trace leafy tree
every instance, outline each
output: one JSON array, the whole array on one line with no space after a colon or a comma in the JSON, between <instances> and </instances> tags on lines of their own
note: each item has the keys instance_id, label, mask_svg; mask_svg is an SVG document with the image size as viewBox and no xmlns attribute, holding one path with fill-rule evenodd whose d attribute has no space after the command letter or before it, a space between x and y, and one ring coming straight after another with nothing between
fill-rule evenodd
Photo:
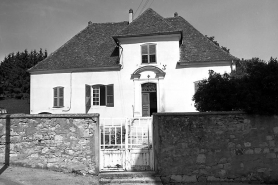
<instances>
[{"instance_id":1,"label":"leafy tree","mask_svg":"<svg viewBox=\"0 0 278 185\"><path fill-rule=\"evenodd\" d=\"M3 88L2 89L2 93L6 97L21 99L24 99L29 98L30 90L30 75L27 71L27 70L35 65L40 61L47 57L47 51L43 52L41 48L39 52L35 50L29 52L26 50L23 52L11 53L7 56L4 59L0 64L0 89ZM1 94L1 90L0 90L0 94Z\"/></svg>"},{"instance_id":2,"label":"leafy tree","mask_svg":"<svg viewBox=\"0 0 278 185\"><path fill-rule=\"evenodd\" d=\"M237 71L230 74L221 75L212 71L209 71L209 78L204 80L199 83L199 88L193 97L196 109L203 112L206 111L227 111L242 110L248 113L259 114L278 114L278 60L271 57L268 63L256 58L251 59L253 60L239 61L237 65L238 66Z\"/></svg>"}]
</instances>

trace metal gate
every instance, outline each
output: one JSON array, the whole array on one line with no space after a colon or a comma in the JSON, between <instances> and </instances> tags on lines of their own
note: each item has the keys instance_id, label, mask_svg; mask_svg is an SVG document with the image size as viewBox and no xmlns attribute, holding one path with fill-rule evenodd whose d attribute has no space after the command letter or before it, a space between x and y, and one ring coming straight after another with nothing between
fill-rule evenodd
<instances>
[{"instance_id":1,"label":"metal gate","mask_svg":"<svg viewBox=\"0 0 278 185\"><path fill-rule=\"evenodd\" d=\"M139 118L104 118L100 119L100 131L101 135L100 144L100 171L148 171L154 169L153 164L152 130L152 117L141 117Z\"/></svg>"}]
</instances>

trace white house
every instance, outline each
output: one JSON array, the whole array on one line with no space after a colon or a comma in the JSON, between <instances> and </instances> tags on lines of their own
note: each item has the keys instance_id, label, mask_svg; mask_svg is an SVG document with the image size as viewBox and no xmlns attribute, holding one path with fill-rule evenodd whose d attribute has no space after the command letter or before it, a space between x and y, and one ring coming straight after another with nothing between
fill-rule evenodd
<instances>
[{"instance_id":1,"label":"white house","mask_svg":"<svg viewBox=\"0 0 278 185\"><path fill-rule=\"evenodd\" d=\"M196 111L192 100L195 90L196 82L208 77L208 69L219 73L230 72L233 63L237 58L224 51L209 40L184 19L175 13L174 17L164 18L152 9L148 9L133 21L133 11L129 10L129 21L110 23L89 23L87 27L72 38L48 57L29 70L31 75L30 114L45 112L56 114L73 113L100 113L102 118L123 117L134 117L149 116L154 112L189 112Z\"/></svg>"}]
</instances>

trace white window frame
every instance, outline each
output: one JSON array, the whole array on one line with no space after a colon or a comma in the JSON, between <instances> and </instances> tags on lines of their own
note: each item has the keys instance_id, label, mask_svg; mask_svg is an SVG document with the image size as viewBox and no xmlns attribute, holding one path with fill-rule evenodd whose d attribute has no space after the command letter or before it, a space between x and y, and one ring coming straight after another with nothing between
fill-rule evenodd
<instances>
[{"instance_id":1,"label":"white window frame","mask_svg":"<svg viewBox=\"0 0 278 185\"><path fill-rule=\"evenodd\" d=\"M151 43L147 43L142 45L141 46L141 63L142 65L147 64L156 64L157 62L157 44ZM151 46L154 45L155 47L155 54L154 52L155 58L155 62L150 62L150 55L153 55L153 53L150 53L150 46ZM148 57L148 61L147 63L143 63L143 55L147 55ZM147 46L147 52L148 52L147 54L143 54L143 47L146 46Z\"/></svg>"},{"instance_id":2,"label":"white window frame","mask_svg":"<svg viewBox=\"0 0 278 185\"><path fill-rule=\"evenodd\" d=\"M100 106L100 86L96 86L92 87L93 89L93 96L92 100L93 106Z\"/></svg>"},{"instance_id":3,"label":"white window frame","mask_svg":"<svg viewBox=\"0 0 278 185\"><path fill-rule=\"evenodd\" d=\"M99 106L114 107L114 85L112 84L107 85L97 84L99 85L94 85L92 86L93 90L92 97L92 106L96 106L95 107ZM104 86L105 88L105 95L104 93L105 99L105 103L104 105L102 104L101 106L101 95L104 95L101 92L101 88L99 87ZM108 87L112 87L112 93L110 94L108 94ZM112 100L112 101L108 103L108 99Z\"/></svg>"}]
</instances>

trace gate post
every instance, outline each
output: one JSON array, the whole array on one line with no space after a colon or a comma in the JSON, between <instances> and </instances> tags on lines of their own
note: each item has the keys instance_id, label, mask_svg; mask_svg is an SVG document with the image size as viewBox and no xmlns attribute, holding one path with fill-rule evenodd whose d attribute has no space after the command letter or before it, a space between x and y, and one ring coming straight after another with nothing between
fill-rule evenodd
<instances>
[{"instance_id":1,"label":"gate post","mask_svg":"<svg viewBox=\"0 0 278 185\"><path fill-rule=\"evenodd\" d=\"M100 146L100 136L99 138L100 123L99 114L97 114L96 118L95 116L96 124L96 128L95 126L93 136L92 140L93 138L93 143L92 143L94 146L94 152L93 150L95 157L95 174L98 175L100 171L100 148L99 150Z\"/></svg>"},{"instance_id":2,"label":"gate post","mask_svg":"<svg viewBox=\"0 0 278 185\"><path fill-rule=\"evenodd\" d=\"M160 147L159 144L160 146L159 133L159 129L158 125L159 125L158 117L157 113L154 113L153 116L153 141L154 157L154 171L157 173L159 173L158 168L158 155L160 151L159 152Z\"/></svg>"}]
</instances>

